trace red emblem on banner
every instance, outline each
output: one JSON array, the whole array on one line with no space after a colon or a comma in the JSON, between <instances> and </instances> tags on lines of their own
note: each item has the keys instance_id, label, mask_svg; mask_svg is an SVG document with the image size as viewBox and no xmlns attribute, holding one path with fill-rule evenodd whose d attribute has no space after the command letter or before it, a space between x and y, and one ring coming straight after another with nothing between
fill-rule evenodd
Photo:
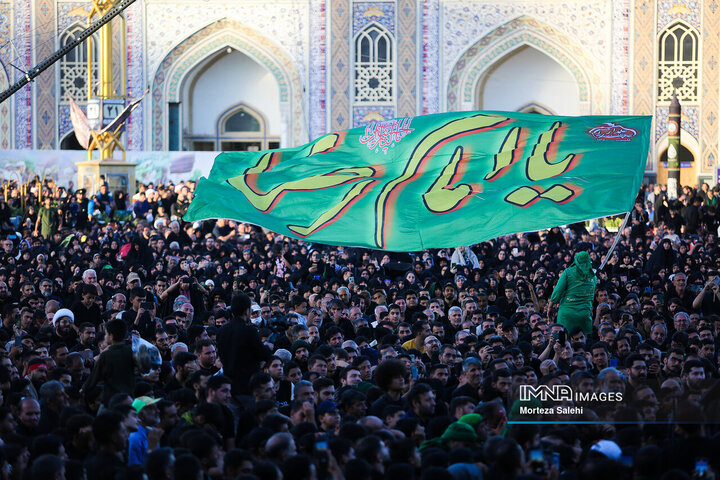
<instances>
[{"instance_id":1,"label":"red emblem on banner","mask_svg":"<svg viewBox=\"0 0 720 480\"><path fill-rule=\"evenodd\" d=\"M586 132L596 140L629 141L639 133L638 130L610 122L607 122L592 128Z\"/></svg>"}]
</instances>

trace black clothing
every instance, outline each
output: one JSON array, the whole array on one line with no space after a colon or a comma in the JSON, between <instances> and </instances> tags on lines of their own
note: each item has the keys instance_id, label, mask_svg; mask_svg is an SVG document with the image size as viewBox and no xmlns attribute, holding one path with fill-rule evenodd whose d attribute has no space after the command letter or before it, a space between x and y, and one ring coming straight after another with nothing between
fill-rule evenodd
<instances>
[{"instance_id":1,"label":"black clothing","mask_svg":"<svg viewBox=\"0 0 720 480\"><path fill-rule=\"evenodd\" d=\"M101 452L95 456L89 457L85 463L86 473L88 479L95 479L118 480L125 478L125 474L127 470L125 463L116 456Z\"/></svg>"},{"instance_id":2,"label":"black clothing","mask_svg":"<svg viewBox=\"0 0 720 480\"><path fill-rule=\"evenodd\" d=\"M235 318L221 328L217 335L217 351L223 365L224 373L233 380L232 389L233 395L246 394L251 394L248 383L252 375L260 371L260 363L270 359L271 353L261 341L257 329L243 320Z\"/></svg>"}]
</instances>

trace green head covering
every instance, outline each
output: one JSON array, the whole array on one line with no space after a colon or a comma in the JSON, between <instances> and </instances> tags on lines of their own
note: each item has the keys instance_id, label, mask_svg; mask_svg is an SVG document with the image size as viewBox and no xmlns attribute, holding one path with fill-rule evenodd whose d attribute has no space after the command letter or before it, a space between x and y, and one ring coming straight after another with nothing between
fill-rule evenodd
<instances>
[{"instance_id":1,"label":"green head covering","mask_svg":"<svg viewBox=\"0 0 720 480\"><path fill-rule=\"evenodd\" d=\"M469 425L475 429L483 420L482 415L474 413L470 413L472 414L467 414L462 416L457 422L464 423Z\"/></svg>"},{"instance_id":2,"label":"green head covering","mask_svg":"<svg viewBox=\"0 0 720 480\"><path fill-rule=\"evenodd\" d=\"M427 449L434 448L445 448L445 446L442 437L437 437L430 439L423 442L418 449L421 452Z\"/></svg>"},{"instance_id":3,"label":"green head covering","mask_svg":"<svg viewBox=\"0 0 720 480\"><path fill-rule=\"evenodd\" d=\"M582 280L586 280L594 275L591 260L589 254L585 251L581 251L576 254L574 258L573 266Z\"/></svg>"},{"instance_id":4,"label":"green head covering","mask_svg":"<svg viewBox=\"0 0 720 480\"><path fill-rule=\"evenodd\" d=\"M473 443L477 441L477 434L471 426L465 423L456 422L447 427L446 431L443 433L442 438L444 441L448 441L452 440Z\"/></svg>"}]
</instances>

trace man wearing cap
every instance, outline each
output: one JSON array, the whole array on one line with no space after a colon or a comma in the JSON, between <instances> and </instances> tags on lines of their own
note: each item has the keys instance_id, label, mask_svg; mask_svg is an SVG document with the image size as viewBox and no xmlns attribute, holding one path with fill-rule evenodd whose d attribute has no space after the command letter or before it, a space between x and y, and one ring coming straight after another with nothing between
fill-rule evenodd
<instances>
[{"instance_id":1,"label":"man wearing cap","mask_svg":"<svg viewBox=\"0 0 720 480\"><path fill-rule=\"evenodd\" d=\"M135 272L130 272L127 277L126 282L127 290L130 292L132 288L137 287L142 287L141 280L139 274Z\"/></svg>"},{"instance_id":2,"label":"man wearing cap","mask_svg":"<svg viewBox=\"0 0 720 480\"><path fill-rule=\"evenodd\" d=\"M140 423L137 431L130 434L128 442L128 465L144 465L148 452L154 450L159 446L159 442L164 432L161 428L156 427L160 421L159 410L155 404L161 400L146 396L134 399L131 406L136 410Z\"/></svg>"},{"instance_id":3,"label":"man wearing cap","mask_svg":"<svg viewBox=\"0 0 720 480\"><path fill-rule=\"evenodd\" d=\"M441 437L446 447L451 451L460 448L471 448L477 441L477 435L472 426L462 422L456 422L449 425Z\"/></svg>"},{"instance_id":4,"label":"man wearing cap","mask_svg":"<svg viewBox=\"0 0 720 480\"><path fill-rule=\"evenodd\" d=\"M82 230L86 228L88 224L89 220L89 199L85 196L86 192L85 189L79 189L75 192L76 196L76 221L75 226L77 230Z\"/></svg>"},{"instance_id":5,"label":"man wearing cap","mask_svg":"<svg viewBox=\"0 0 720 480\"><path fill-rule=\"evenodd\" d=\"M269 328L273 327L269 324L270 323L265 321L262 315L262 310L259 304L253 302L251 305L251 309L250 318L251 322L259 328Z\"/></svg>"},{"instance_id":6,"label":"man wearing cap","mask_svg":"<svg viewBox=\"0 0 720 480\"><path fill-rule=\"evenodd\" d=\"M340 414L338 408L338 404L329 400L321 402L318 406L316 412L316 416L319 429L324 433L334 432L339 424L340 420Z\"/></svg>"},{"instance_id":7,"label":"man wearing cap","mask_svg":"<svg viewBox=\"0 0 720 480\"><path fill-rule=\"evenodd\" d=\"M71 309L75 316L74 317L78 324L87 323L91 323L97 327L102 323L102 313L95 301L97 294L97 288L91 284L85 284L81 286L81 300L76 302L72 305Z\"/></svg>"}]
</instances>

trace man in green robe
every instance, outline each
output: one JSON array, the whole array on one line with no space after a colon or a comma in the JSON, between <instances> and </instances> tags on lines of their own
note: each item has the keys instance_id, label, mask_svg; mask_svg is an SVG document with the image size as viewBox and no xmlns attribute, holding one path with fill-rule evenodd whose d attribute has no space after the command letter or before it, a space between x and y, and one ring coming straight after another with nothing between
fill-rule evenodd
<instances>
[{"instance_id":1,"label":"man in green robe","mask_svg":"<svg viewBox=\"0 0 720 480\"><path fill-rule=\"evenodd\" d=\"M597 279L592 267L590 256L584 251L575 255L573 264L562 273L558 282L547 305L549 313L555 304L559 305L557 322L562 325L569 331L576 326L580 326L586 335L592 334L592 307Z\"/></svg>"}]
</instances>

